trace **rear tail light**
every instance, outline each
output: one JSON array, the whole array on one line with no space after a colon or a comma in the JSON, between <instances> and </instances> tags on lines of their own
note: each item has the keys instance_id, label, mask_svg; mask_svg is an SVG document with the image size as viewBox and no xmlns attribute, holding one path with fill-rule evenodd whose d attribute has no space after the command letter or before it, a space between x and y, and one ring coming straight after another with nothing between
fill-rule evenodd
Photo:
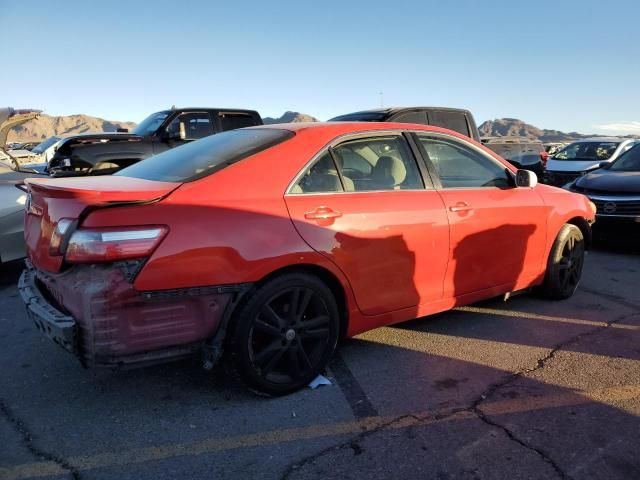
<instances>
[{"instance_id":1,"label":"rear tail light","mask_svg":"<svg viewBox=\"0 0 640 480\"><path fill-rule=\"evenodd\" d=\"M549 155L546 151L542 151L541 153L540 151L540 156L543 166L545 168L549 157Z\"/></svg>"},{"instance_id":2,"label":"rear tail light","mask_svg":"<svg viewBox=\"0 0 640 480\"><path fill-rule=\"evenodd\" d=\"M65 254L65 260L70 263L88 263L107 262L146 257L150 256L168 232L168 226L142 226L140 227L101 228L75 230L69 239Z\"/></svg>"},{"instance_id":3,"label":"rear tail light","mask_svg":"<svg viewBox=\"0 0 640 480\"><path fill-rule=\"evenodd\" d=\"M76 220L67 218L62 218L57 223L51 236L49 247L49 254L53 256L60 256L64 254L65 240L68 240L68 233L70 233Z\"/></svg>"}]
</instances>

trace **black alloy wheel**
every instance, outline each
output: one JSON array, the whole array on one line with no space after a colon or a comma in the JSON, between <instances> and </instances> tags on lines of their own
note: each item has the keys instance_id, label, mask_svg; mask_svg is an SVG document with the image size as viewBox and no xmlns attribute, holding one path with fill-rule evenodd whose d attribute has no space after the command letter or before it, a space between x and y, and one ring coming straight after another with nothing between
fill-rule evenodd
<instances>
[{"instance_id":1,"label":"black alloy wheel","mask_svg":"<svg viewBox=\"0 0 640 480\"><path fill-rule=\"evenodd\" d=\"M336 347L339 329L339 319L337 306L330 289L314 276L300 273L284 275L268 282L253 293L236 317L237 324L233 333L230 351L233 369L249 387L262 393L277 395L289 393L306 385L324 369Z\"/></svg>"},{"instance_id":2,"label":"black alloy wheel","mask_svg":"<svg viewBox=\"0 0 640 480\"><path fill-rule=\"evenodd\" d=\"M571 297L576 290L580 281L584 263L585 247L584 237L581 231L577 226L570 224L565 224L560 231L554 243L550 253L543 288L544 293L549 297L555 299L565 299Z\"/></svg>"}]
</instances>

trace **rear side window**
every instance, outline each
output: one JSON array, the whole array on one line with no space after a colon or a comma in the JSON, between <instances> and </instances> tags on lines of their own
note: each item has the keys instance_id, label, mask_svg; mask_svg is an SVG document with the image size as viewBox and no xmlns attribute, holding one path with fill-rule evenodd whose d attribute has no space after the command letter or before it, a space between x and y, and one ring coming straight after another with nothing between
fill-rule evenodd
<instances>
[{"instance_id":1,"label":"rear side window","mask_svg":"<svg viewBox=\"0 0 640 480\"><path fill-rule=\"evenodd\" d=\"M434 110L429 112L429 124L431 125L449 129L467 136L471 136L468 127L466 115L460 112L454 112L439 110Z\"/></svg>"},{"instance_id":2,"label":"rear side window","mask_svg":"<svg viewBox=\"0 0 640 480\"><path fill-rule=\"evenodd\" d=\"M220 112L219 117L220 117L221 127L223 131L232 130L256 125L256 121L254 119L250 114L240 113L232 113Z\"/></svg>"},{"instance_id":3,"label":"rear side window","mask_svg":"<svg viewBox=\"0 0 640 480\"><path fill-rule=\"evenodd\" d=\"M292 188L291 193L327 193L344 191L344 189L334 161L329 152L326 152L305 172L296 185Z\"/></svg>"},{"instance_id":4,"label":"rear side window","mask_svg":"<svg viewBox=\"0 0 640 480\"><path fill-rule=\"evenodd\" d=\"M150 180L172 182L189 182L207 176L227 166L272 147L293 137L294 133L290 131L278 129L249 129L245 130L236 130L220 133L167 151L139 162L116 173L117 176L135 177Z\"/></svg>"},{"instance_id":5,"label":"rear side window","mask_svg":"<svg viewBox=\"0 0 640 480\"><path fill-rule=\"evenodd\" d=\"M401 123L423 124L427 124L427 117L425 111L411 111L409 112L405 112L398 115L392 118L391 121Z\"/></svg>"}]
</instances>

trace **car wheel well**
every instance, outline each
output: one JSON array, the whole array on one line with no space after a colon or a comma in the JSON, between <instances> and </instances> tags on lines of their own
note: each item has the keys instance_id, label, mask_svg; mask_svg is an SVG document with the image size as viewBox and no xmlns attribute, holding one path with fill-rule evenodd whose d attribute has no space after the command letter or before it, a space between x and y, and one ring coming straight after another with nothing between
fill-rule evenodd
<instances>
[{"instance_id":1,"label":"car wheel well","mask_svg":"<svg viewBox=\"0 0 640 480\"><path fill-rule=\"evenodd\" d=\"M590 225L586 219L582 217L575 217L566 222L566 223L574 225L578 227L581 231L584 238L585 244L585 249L589 249L591 247L592 239L592 233Z\"/></svg>"},{"instance_id":2,"label":"car wheel well","mask_svg":"<svg viewBox=\"0 0 640 480\"><path fill-rule=\"evenodd\" d=\"M340 314L340 338L345 338L348 325L348 311L345 291L339 279L330 271L322 267L311 264L300 264L281 268L270 273L255 284L260 285L270 280L275 277L285 274L294 273L305 273L313 275L317 277L327 285L333 294L336 300Z\"/></svg>"}]
</instances>

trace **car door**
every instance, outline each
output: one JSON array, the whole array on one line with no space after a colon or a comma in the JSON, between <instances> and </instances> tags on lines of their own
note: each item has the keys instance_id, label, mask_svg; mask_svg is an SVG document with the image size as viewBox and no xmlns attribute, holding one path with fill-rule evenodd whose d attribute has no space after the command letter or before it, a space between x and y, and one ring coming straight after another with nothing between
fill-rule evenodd
<instances>
[{"instance_id":1,"label":"car door","mask_svg":"<svg viewBox=\"0 0 640 480\"><path fill-rule=\"evenodd\" d=\"M449 246L449 234L447 217L441 197L430 184L425 182L413 152L403 134L387 132L346 139L319 154L301 173L285 196L286 203L297 231L311 247L333 261L348 278L360 310L366 315L374 315L411 307L441 298L443 277L446 271Z\"/></svg>"},{"instance_id":2,"label":"car door","mask_svg":"<svg viewBox=\"0 0 640 480\"><path fill-rule=\"evenodd\" d=\"M546 237L546 221L549 209L534 188L516 188L512 176L499 161L471 143L450 135L431 133L416 133L416 140L430 169L437 180L436 185L446 207L450 226L450 260L445 281L444 298L476 292L495 287L500 287L507 290L535 277L541 273L542 269Z\"/></svg>"}]
</instances>

